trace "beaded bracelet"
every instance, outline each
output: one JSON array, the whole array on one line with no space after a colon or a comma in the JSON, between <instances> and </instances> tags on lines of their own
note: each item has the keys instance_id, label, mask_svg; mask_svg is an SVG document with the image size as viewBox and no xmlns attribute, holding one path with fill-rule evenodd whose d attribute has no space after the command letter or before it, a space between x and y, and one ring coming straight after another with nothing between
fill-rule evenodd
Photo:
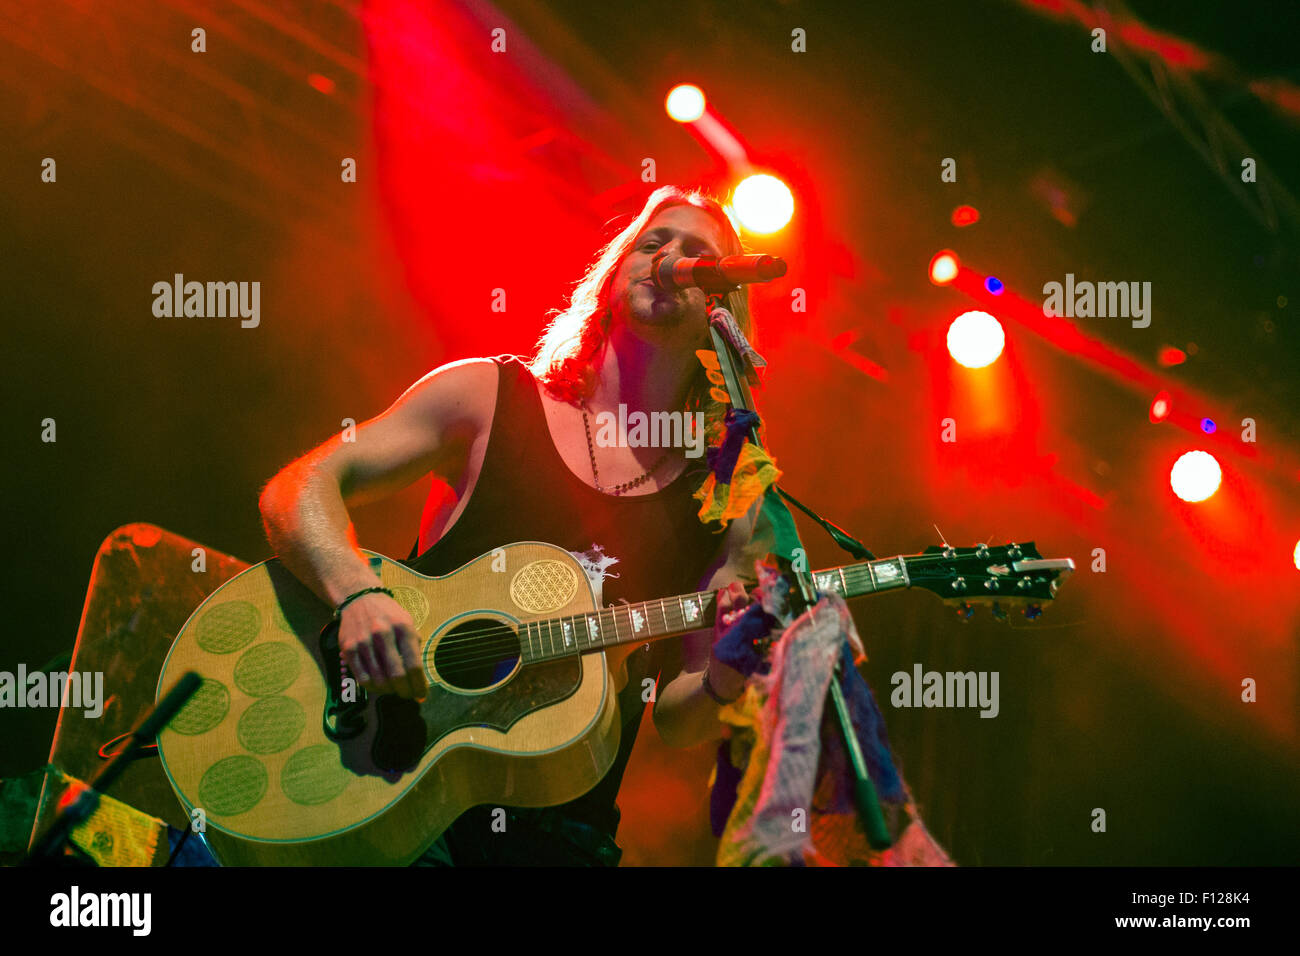
<instances>
[{"instance_id":1,"label":"beaded bracelet","mask_svg":"<svg viewBox=\"0 0 1300 956\"><path fill-rule=\"evenodd\" d=\"M387 594L390 598L394 597L393 592L388 588L381 586L375 586L360 590L350 595L343 600L334 611L332 616L332 620L337 621L341 620L341 616L344 609L349 603L358 598L367 594L377 592Z\"/></svg>"}]
</instances>

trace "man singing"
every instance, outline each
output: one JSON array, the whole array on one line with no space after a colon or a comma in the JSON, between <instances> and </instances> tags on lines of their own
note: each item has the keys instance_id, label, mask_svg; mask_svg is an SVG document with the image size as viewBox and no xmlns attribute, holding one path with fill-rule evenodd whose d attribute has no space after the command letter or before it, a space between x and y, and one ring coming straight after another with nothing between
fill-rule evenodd
<instances>
[{"instance_id":1,"label":"man singing","mask_svg":"<svg viewBox=\"0 0 1300 956\"><path fill-rule=\"evenodd\" d=\"M695 494L708 470L704 457L689 458L683 449L601 441L596 419L604 413L703 412L715 435L726 408L714 398L696 350L711 348L702 291L660 292L649 280L651 258L661 250L684 256L742 254L740 240L718 202L695 192L664 186L653 193L635 219L604 248L541 339L529 365L512 356L465 360L442 366L415 383L383 414L358 426L354 443L334 438L286 467L266 485L259 502L270 543L286 566L331 607L376 582L358 549L346 508L392 494L431 471L454 490L451 500L432 494L407 566L428 576L448 573L503 544L526 540L549 542L581 554L596 544L616 563L603 583L604 604L641 601L690 591L720 589L718 628L646 645L628 659L628 681L618 699L622 734L619 754L605 777L584 796L556 808L507 808L505 832L493 827L492 807L478 806L462 815L417 861L429 865L522 864L615 865L622 853L613 840L620 815L614 801L643 716L642 679L658 677L652 716L660 736L672 746L686 747L721 736L718 708L741 694L745 678L716 659L711 651L725 613L745 603L741 581L753 581L753 561L771 547L756 505L722 531L718 522L703 523ZM419 636L408 612L384 593L370 593L346 604L338 630L342 657L360 684L372 692L422 698L426 689ZM729 294L725 304L748 334L751 322L744 290Z\"/></svg>"}]
</instances>

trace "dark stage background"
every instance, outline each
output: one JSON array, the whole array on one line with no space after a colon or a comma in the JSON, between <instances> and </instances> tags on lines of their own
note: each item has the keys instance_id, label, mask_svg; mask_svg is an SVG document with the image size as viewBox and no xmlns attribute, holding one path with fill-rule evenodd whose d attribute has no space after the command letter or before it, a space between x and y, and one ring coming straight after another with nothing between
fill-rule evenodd
<instances>
[{"instance_id":1,"label":"dark stage background","mask_svg":"<svg viewBox=\"0 0 1300 956\"><path fill-rule=\"evenodd\" d=\"M1092 6L1069 2L762 3L276 2L4 3L0 7L0 265L8 369L4 381L7 630L0 669L36 668L72 648L95 549L115 527L146 520L253 563L269 557L256 506L261 484L288 461L337 432L344 418L370 419L430 368L464 356L526 351L610 229L658 183L733 185L727 169L661 109L674 82L698 82L758 163L792 184L797 212L788 229L750 245L791 260L790 276L755 294L759 346L772 366L760 402L786 487L886 556L938 543L1037 541L1045 557L1073 556L1080 569L1039 623L967 623L920 591L855 606L892 742L931 830L961 864L1282 864L1300 860L1297 638L1300 634L1298 353L1300 108L1294 3L1111 3L1110 52L1090 51ZM1009 319L1007 353L976 385L945 354L944 329L971 300L926 278L931 255L947 246L1030 302L1063 276L1153 283L1151 327L1116 319L1074 319L1083 339L1059 338ZM624 864L711 863L705 782L713 749L667 750L647 718L622 791ZM925 669L999 671L1001 713L890 707L891 673ZM200 281L261 281L261 320L154 318L151 286L178 273ZM429 479L354 514L362 546L404 558L430 487ZM55 711L0 711L0 779L40 766L48 753ZM1225 485L1206 505L1186 505L1169 491L1170 462L1196 446L1216 452ZM1219 422L1218 434L1147 419L1155 383L1190 398L1182 411ZM825 534L800 521L816 567L842 561ZM978 208L980 222L958 229L949 218L960 203ZM1259 183L1240 183L1241 156L1258 160ZM340 182L342 158L356 158L358 182ZM57 159L57 183L40 182L43 158ZM1242 418L1257 421L1258 442L1240 442ZM958 442L939 441L944 417L957 421ZM207 53L190 51L194 27L207 29ZM957 159L957 182L940 181L943 158ZM506 29L507 52L490 52L492 29ZM44 418L57 420L57 443L39 440ZM1243 679L1258 682L1258 702L1241 701ZM1171 346L1187 361L1162 367L1157 356ZM1107 810L1107 832L1091 831L1094 807ZM791 311L793 288L806 289L807 312ZM493 289L506 289L507 312L491 312ZM790 49L793 29L806 30L806 53Z\"/></svg>"}]
</instances>

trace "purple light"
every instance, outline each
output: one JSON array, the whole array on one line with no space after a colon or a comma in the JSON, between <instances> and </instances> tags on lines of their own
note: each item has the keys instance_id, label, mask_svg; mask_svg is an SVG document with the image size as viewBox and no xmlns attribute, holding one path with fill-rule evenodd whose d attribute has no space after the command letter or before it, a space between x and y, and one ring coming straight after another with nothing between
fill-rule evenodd
<instances>
[{"instance_id":1,"label":"purple light","mask_svg":"<svg viewBox=\"0 0 1300 956\"><path fill-rule=\"evenodd\" d=\"M1209 434L1213 434L1216 430L1216 424L1211 418L1204 418L1201 422L1201 428L1204 433Z\"/></svg>"},{"instance_id":2,"label":"purple light","mask_svg":"<svg viewBox=\"0 0 1300 956\"><path fill-rule=\"evenodd\" d=\"M986 289L990 294L999 295L1003 292L1004 286L1001 280L993 276L988 276L985 280L985 285Z\"/></svg>"}]
</instances>

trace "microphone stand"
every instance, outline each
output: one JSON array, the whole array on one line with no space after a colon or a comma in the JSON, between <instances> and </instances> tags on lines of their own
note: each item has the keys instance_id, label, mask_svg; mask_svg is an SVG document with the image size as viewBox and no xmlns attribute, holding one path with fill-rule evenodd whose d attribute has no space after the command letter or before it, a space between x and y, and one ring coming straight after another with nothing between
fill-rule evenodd
<instances>
[{"instance_id":1,"label":"microphone stand","mask_svg":"<svg viewBox=\"0 0 1300 956\"><path fill-rule=\"evenodd\" d=\"M725 384L735 409L754 411L750 382L756 367L766 367L766 361L749 344L734 317L723 305L724 295L738 287L711 286L705 289L709 308L709 330ZM892 842L875 787L871 780L840 684L843 669L842 656L837 659L828 695L838 722L854 776L854 801L870 846L877 851L888 849ZM871 554L861 543L833 524L822 519L774 484L773 489L823 525L843 547L859 559L871 559ZM811 571L792 568L790 570L806 607L816 604L817 593ZM760 447L757 424L750 429L750 439Z\"/></svg>"},{"instance_id":2,"label":"microphone stand","mask_svg":"<svg viewBox=\"0 0 1300 956\"><path fill-rule=\"evenodd\" d=\"M55 818L44 833L33 845L23 865L57 864L63 861L63 844L73 829L92 815L98 807L100 796L125 770L129 763L139 755L144 746L154 741L159 733L196 691L202 681L197 672L189 671L130 735L127 745L104 766L89 785L76 781L60 800L60 806Z\"/></svg>"}]
</instances>

